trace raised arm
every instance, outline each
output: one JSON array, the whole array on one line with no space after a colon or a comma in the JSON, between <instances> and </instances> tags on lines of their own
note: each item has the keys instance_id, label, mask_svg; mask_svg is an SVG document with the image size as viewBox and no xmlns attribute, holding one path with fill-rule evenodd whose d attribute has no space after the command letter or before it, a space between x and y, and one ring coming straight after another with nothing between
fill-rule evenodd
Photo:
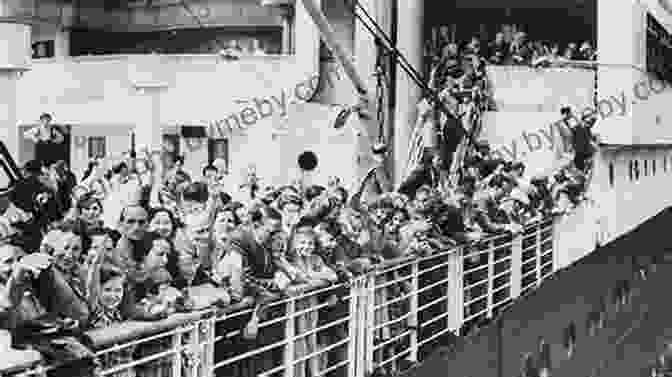
<instances>
[{"instance_id":1,"label":"raised arm","mask_svg":"<svg viewBox=\"0 0 672 377\"><path fill-rule=\"evenodd\" d=\"M309 276L312 280L331 283L336 282L338 279L336 272L325 263L321 256L317 255L311 255L311 261L313 265L312 270Z\"/></svg>"},{"instance_id":2,"label":"raised arm","mask_svg":"<svg viewBox=\"0 0 672 377\"><path fill-rule=\"evenodd\" d=\"M91 309L93 310L97 309L98 303L98 298L100 294L100 272L104 258L103 251L98 250L92 260L88 270L86 284L86 295L87 301Z\"/></svg>"}]
</instances>

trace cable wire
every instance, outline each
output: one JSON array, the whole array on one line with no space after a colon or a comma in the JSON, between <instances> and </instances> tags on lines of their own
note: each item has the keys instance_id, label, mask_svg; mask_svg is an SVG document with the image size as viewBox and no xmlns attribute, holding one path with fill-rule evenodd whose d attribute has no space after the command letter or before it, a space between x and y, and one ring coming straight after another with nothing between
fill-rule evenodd
<instances>
[{"instance_id":1,"label":"cable wire","mask_svg":"<svg viewBox=\"0 0 672 377\"><path fill-rule=\"evenodd\" d=\"M459 122L459 126L463 133L469 140L470 145L475 143L473 135L465 129L459 117L451 112L441 100L437 91L430 88L425 82L421 76L406 59L402 53L393 45L391 39L361 5L358 0L354 0L354 7L348 7L347 0L345 0L346 5L356 18L360 21L373 37L379 40L385 40L389 46L385 46L395 59L397 63L414 82L424 91L425 95L430 97L428 100L435 103L440 110L449 118L455 119ZM357 7L367 17L376 30L374 31L370 25L357 13Z\"/></svg>"}]
</instances>

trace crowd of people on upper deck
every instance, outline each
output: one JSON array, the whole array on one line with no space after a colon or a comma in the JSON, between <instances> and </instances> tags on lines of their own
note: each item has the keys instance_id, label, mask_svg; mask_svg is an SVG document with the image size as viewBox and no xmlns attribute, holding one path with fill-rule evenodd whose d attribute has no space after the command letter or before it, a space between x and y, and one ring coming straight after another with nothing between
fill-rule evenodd
<instances>
[{"instance_id":1,"label":"crowd of people on upper deck","mask_svg":"<svg viewBox=\"0 0 672 377\"><path fill-rule=\"evenodd\" d=\"M492 65L522 65L536 67L562 67L574 61L591 61L596 59L596 52L590 41L572 42L563 47L560 43L537 40L528 37L527 33L520 31L510 25L504 25L500 31L496 33L493 40L489 41L482 40L477 36L473 36L469 41L455 41L451 36L450 28L446 26L439 27L437 39L433 42L429 40L425 47L426 60L432 62L432 68L442 70L449 70L459 68L465 59L472 60L473 55Z\"/></svg>"}]
</instances>

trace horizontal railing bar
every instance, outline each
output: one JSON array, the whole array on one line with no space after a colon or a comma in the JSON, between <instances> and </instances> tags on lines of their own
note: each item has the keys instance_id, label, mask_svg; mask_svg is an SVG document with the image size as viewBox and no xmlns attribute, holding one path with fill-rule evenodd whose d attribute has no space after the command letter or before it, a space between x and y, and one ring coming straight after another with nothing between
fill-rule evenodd
<instances>
[{"instance_id":1,"label":"horizontal railing bar","mask_svg":"<svg viewBox=\"0 0 672 377\"><path fill-rule=\"evenodd\" d=\"M418 307L418 308L417 312L419 313L434 305L435 305L440 302L445 302L446 300L445 296L442 296L427 303L422 306Z\"/></svg>"},{"instance_id":2,"label":"horizontal railing bar","mask_svg":"<svg viewBox=\"0 0 672 377\"><path fill-rule=\"evenodd\" d=\"M450 329L446 328L440 331L439 331L426 339L423 340L418 342L418 347L420 347L425 344L439 337L447 332L453 331Z\"/></svg>"},{"instance_id":3,"label":"horizontal railing bar","mask_svg":"<svg viewBox=\"0 0 672 377\"><path fill-rule=\"evenodd\" d=\"M410 335L412 330L410 329L406 329L398 335L385 341L378 344L374 345L373 350L373 352L377 351L382 348L403 338Z\"/></svg>"},{"instance_id":4,"label":"horizontal railing bar","mask_svg":"<svg viewBox=\"0 0 672 377\"><path fill-rule=\"evenodd\" d=\"M391 357L385 361L378 363L378 367L382 367L399 358L405 355L411 351L411 348L409 348Z\"/></svg>"},{"instance_id":5,"label":"horizontal railing bar","mask_svg":"<svg viewBox=\"0 0 672 377\"><path fill-rule=\"evenodd\" d=\"M379 310L385 307L387 307L398 302L406 300L416 294L416 292L411 292L406 294L388 301L386 301L380 304L376 305L374 305L374 310Z\"/></svg>"},{"instance_id":6,"label":"horizontal railing bar","mask_svg":"<svg viewBox=\"0 0 672 377\"><path fill-rule=\"evenodd\" d=\"M506 283L508 284L503 284L503 285L494 289L493 290L491 294L493 295L498 292L504 289L505 288L509 288L511 285L511 283Z\"/></svg>"},{"instance_id":7,"label":"horizontal railing bar","mask_svg":"<svg viewBox=\"0 0 672 377\"><path fill-rule=\"evenodd\" d=\"M488 309L486 305L486 308L477 313L473 315L468 316L463 322L466 322L473 319L478 317L488 312L489 308Z\"/></svg>"},{"instance_id":8,"label":"horizontal railing bar","mask_svg":"<svg viewBox=\"0 0 672 377\"><path fill-rule=\"evenodd\" d=\"M484 279L480 280L477 282L467 286L463 287L463 290L466 290L471 289L477 286L488 282L489 280L486 276Z\"/></svg>"},{"instance_id":9,"label":"horizontal railing bar","mask_svg":"<svg viewBox=\"0 0 672 377\"><path fill-rule=\"evenodd\" d=\"M149 362L169 356L176 355L189 348L193 348L193 345L186 344L188 345L180 345L159 353L138 360L105 370L101 371L100 375L107 375L122 371L123 370L129 369L138 365Z\"/></svg>"},{"instance_id":10,"label":"horizontal railing bar","mask_svg":"<svg viewBox=\"0 0 672 377\"><path fill-rule=\"evenodd\" d=\"M450 283L451 277L448 277L436 282L430 284L419 289L418 289L417 293L419 294L431 289L442 284Z\"/></svg>"},{"instance_id":11,"label":"horizontal railing bar","mask_svg":"<svg viewBox=\"0 0 672 377\"><path fill-rule=\"evenodd\" d=\"M450 261L448 261L420 271L418 273L419 277L420 276L427 273L431 272L442 267L444 267L450 265Z\"/></svg>"},{"instance_id":12,"label":"horizontal railing bar","mask_svg":"<svg viewBox=\"0 0 672 377\"><path fill-rule=\"evenodd\" d=\"M259 354L297 340L301 339L318 332L323 330L348 321L352 318L349 314L348 316L338 320L330 323L305 332L299 335L287 339L287 338L269 345L248 352L243 354L221 362L216 364L213 368L218 368L225 365Z\"/></svg>"},{"instance_id":13,"label":"horizontal railing bar","mask_svg":"<svg viewBox=\"0 0 672 377\"><path fill-rule=\"evenodd\" d=\"M436 322L450 315L450 312L445 312L436 317L429 320L423 323L422 323L420 327L428 326L435 322Z\"/></svg>"},{"instance_id":14,"label":"horizontal railing bar","mask_svg":"<svg viewBox=\"0 0 672 377\"><path fill-rule=\"evenodd\" d=\"M392 326L390 325L398 323L406 319L412 315L414 314L410 312L407 313L399 317L380 324L376 325L372 328L372 331L376 331L382 328Z\"/></svg>"},{"instance_id":15,"label":"horizontal railing bar","mask_svg":"<svg viewBox=\"0 0 672 377\"><path fill-rule=\"evenodd\" d=\"M460 250L461 246L457 246L448 250L432 254L428 256L422 257L414 257L412 256L386 260L381 264L375 267L373 271L377 275L381 275L385 273L394 271L402 268L407 267L412 264L418 262L418 263L433 259L441 256L453 254L456 250Z\"/></svg>"},{"instance_id":16,"label":"horizontal railing bar","mask_svg":"<svg viewBox=\"0 0 672 377\"><path fill-rule=\"evenodd\" d=\"M389 281L381 284L379 285L375 285L374 288L376 290L380 290L389 286L403 282L413 278L414 276L411 274L398 279L393 281Z\"/></svg>"},{"instance_id":17,"label":"horizontal railing bar","mask_svg":"<svg viewBox=\"0 0 672 377\"><path fill-rule=\"evenodd\" d=\"M194 330L195 326L190 324L188 327L181 326L169 331L132 341L106 348L95 353L95 356L99 357L112 352L117 352L133 346L170 336L187 333Z\"/></svg>"},{"instance_id":18,"label":"horizontal railing bar","mask_svg":"<svg viewBox=\"0 0 672 377\"><path fill-rule=\"evenodd\" d=\"M477 267L466 270L463 271L464 276L465 275L469 273L475 272L489 267L489 265L488 263L484 263L484 264Z\"/></svg>"},{"instance_id":19,"label":"horizontal railing bar","mask_svg":"<svg viewBox=\"0 0 672 377\"><path fill-rule=\"evenodd\" d=\"M321 354L326 353L335 348L344 344L349 340L346 339L341 341L340 341L324 348L292 361L289 365L281 365L265 372L259 374L259 376L266 376L271 375L287 368L294 368L295 364L309 360L312 358L317 357Z\"/></svg>"},{"instance_id":20,"label":"horizontal railing bar","mask_svg":"<svg viewBox=\"0 0 672 377\"><path fill-rule=\"evenodd\" d=\"M480 301L489 296L489 293L487 292L483 294L464 303L463 306L464 307L469 306L473 304L478 301Z\"/></svg>"},{"instance_id":21,"label":"horizontal railing bar","mask_svg":"<svg viewBox=\"0 0 672 377\"><path fill-rule=\"evenodd\" d=\"M350 360L344 360L332 366L320 371L316 373L316 376L321 376L325 375L350 363Z\"/></svg>"},{"instance_id":22,"label":"horizontal railing bar","mask_svg":"<svg viewBox=\"0 0 672 377\"><path fill-rule=\"evenodd\" d=\"M498 278L507 274L511 274L511 268L507 269L498 273L498 274L492 276L494 277L490 278L493 280Z\"/></svg>"}]
</instances>

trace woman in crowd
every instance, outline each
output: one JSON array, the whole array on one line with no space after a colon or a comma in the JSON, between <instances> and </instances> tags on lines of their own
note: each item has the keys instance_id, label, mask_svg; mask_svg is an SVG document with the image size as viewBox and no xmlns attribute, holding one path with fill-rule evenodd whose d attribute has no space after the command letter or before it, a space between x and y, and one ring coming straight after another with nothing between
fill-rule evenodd
<instances>
[{"instance_id":1,"label":"woman in crowd","mask_svg":"<svg viewBox=\"0 0 672 377\"><path fill-rule=\"evenodd\" d=\"M120 269L105 263L105 249L94 250L88 273L87 281L88 301L91 308L91 317L89 325L94 328L104 328L123 323L128 318L125 314L123 308L124 299L127 298L125 293L128 288L125 274ZM120 350L107 353L99 360L102 368L112 368L119 365L132 362L135 347L131 346ZM135 369L131 367L112 375L116 377L135 377Z\"/></svg>"},{"instance_id":2,"label":"woman in crowd","mask_svg":"<svg viewBox=\"0 0 672 377\"><path fill-rule=\"evenodd\" d=\"M76 225L81 234L86 235L95 229L98 229L104 227L103 214L103 205L101 201L89 193L82 196L76 203L75 209L76 209L75 217Z\"/></svg>"},{"instance_id":3,"label":"woman in crowd","mask_svg":"<svg viewBox=\"0 0 672 377\"><path fill-rule=\"evenodd\" d=\"M317 251L317 238L311 229L303 228L296 230L290 242L291 247L288 255L289 261L293 269L290 276L294 284L301 285L303 289L317 287L334 282L338 279L336 273L328 267ZM317 351L318 344L317 339L317 333L311 331L317 327L318 321L318 310L313 310L307 312L296 319L296 335L301 337L295 343L295 358L301 358ZM307 360L295 364L295 375L299 377L313 377L319 374L319 359L313 356ZM295 310L302 311L313 308L318 304L316 295L308 295L296 302ZM296 290L298 295L304 290Z\"/></svg>"},{"instance_id":4,"label":"woman in crowd","mask_svg":"<svg viewBox=\"0 0 672 377\"><path fill-rule=\"evenodd\" d=\"M178 234L182 230L181 225L178 220L172 212L166 208L158 207L160 208L151 208L149 216L149 231L154 233L161 237L174 242Z\"/></svg>"}]
</instances>

